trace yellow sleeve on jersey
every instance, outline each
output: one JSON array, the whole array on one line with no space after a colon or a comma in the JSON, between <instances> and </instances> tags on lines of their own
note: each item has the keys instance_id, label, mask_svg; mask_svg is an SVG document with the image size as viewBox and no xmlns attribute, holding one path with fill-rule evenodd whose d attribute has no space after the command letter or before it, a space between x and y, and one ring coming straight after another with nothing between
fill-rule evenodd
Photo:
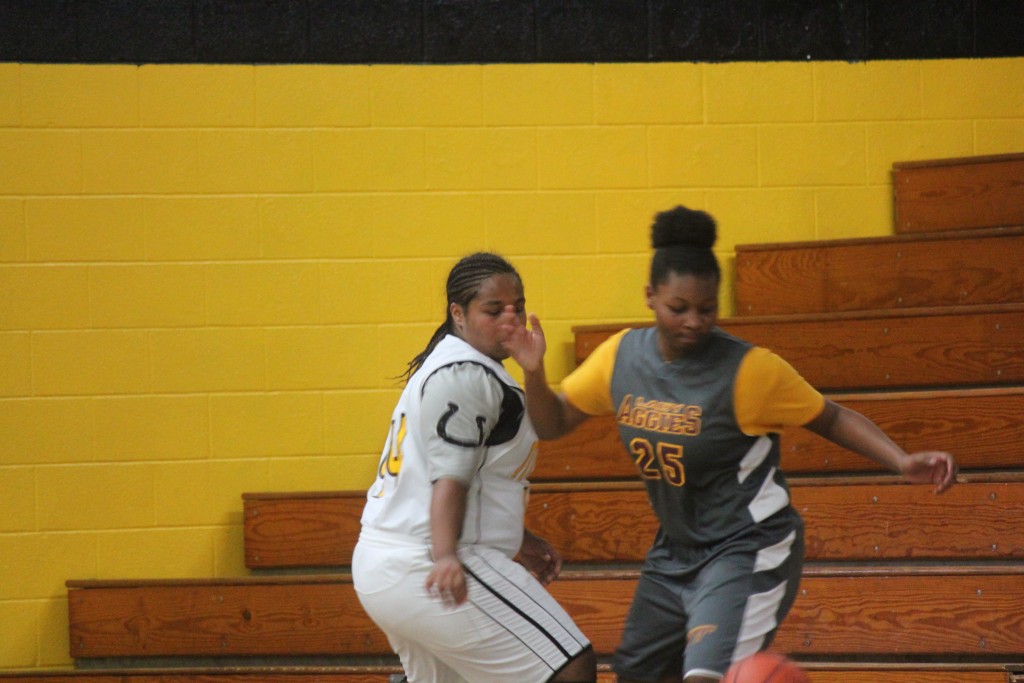
<instances>
[{"instance_id":1,"label":"yellow sleeve on jersey","mask_svg":"<svg viewBox=\"0 0 1024 683\"><path fill-rule=\"evenodd\" d=\"M579 367L563 380L561 387L563 394L570 403L589 415L599 415L615 412L611 400L611 380L619 343L628 329L620 331L600 344L584 361Z\"/></svg>"},{"instance_id":2,"label":"yellow sleeve on jersey","mask_svg":"<svg viewBox=\"0 0 1024 683\"><path fill-rule=\"evenodd\" d=\"M805 425L819 415L824 408L825 398L801 376L791 365L779 356L764 348L754 347L744 357L738 370L735 386L734 405L737 421L741 430L746 434L757 435L780 431L784 427Z\"/></svg>"}]
</instances>

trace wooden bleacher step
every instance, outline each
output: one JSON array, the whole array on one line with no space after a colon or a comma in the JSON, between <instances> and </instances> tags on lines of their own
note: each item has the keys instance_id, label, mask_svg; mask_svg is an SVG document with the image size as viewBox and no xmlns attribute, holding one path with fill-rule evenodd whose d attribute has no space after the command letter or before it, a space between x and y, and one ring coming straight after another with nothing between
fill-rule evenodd
<instances>
[{"instance_id":1,"label":"wooden bleacher step","mask_svg":"<svg viewBox=\"0 0 1024 683\"><path fill-rule=\"evenodd\" d=\"M762 316L872 310L1019 303L1024 303L1024 227L898 235L886 237L736 246L736 316Z\"/></svg>"},{"instance_id":2,"label":"wooden bleacher step","mask_svg":"<svg viewBox=\"0 0 1024 683\"><path fill-rule=\"evenodd\" d=\"M718 322L725 331L776 352L792 364L811 384L824 391L1012 385L1024 383L1024 304L993 305L781 316L734 317ZM581 362L601 342L629 323L574 327L576 362ZM651 325L648 320L635 326Z\"/></svg>"},{"instance_id":3,"label":"wooden bleacher step","mask_svg":"<svg viewBox=\"0 0 1024 683\"><path fill-rule=\"evenodd\" d=\"M324 657L383 656L392 655L385 638L367 618L357 600L348 575L265 578L152 580L68 581L69 635L71 656L75 659L92 658L241 657L282 658L293 658L313 655ZM341 659L331 663L345 664Z\"/></svg>"},{"instance_id":4,"label":"wooden bleacher step","mask_svg":"<svg viewBox=\"0 0 1024 683\"><path fill-rule=\"evenodd\" d=\"M37 671L22 673L0 672L0 679L6 683L389 683L394 680L390 671L377 673L365 672L361 667L237 668L167 669L144 670L122 669L99 671L65 670L55 671ZM1023 683L999 664L878 664L801 661L801 665L808 673L812 683ZM598 670L598 683L614 683L615 677L608 664L601 663Z\"/></svg>"},{"instance_id":5,"label":"wooden bleacher step","mask_svg":"<svg viewBox=\"0 0 1024 683\"><path fill-rule=\"evenodd\" d=\"M209 655L213 656L366 657L392 654L386 639L359 609L348 574L329 577L301 576L210 581L68 581L71 655L75 660ZM1024 613L1024 565L1018 562L972 566L807 564L798 598L775 643L777 651L811 659L840 656L854 658L918 657L941 661L986 663L1020 661L1024 627L1019 616ZM613 653L633 594L638 569L566 571L550 590L590 638L599 656Z\"/></svg>"},{"instance_id":6,"label":"wooden bleacher step","mask_svg":"<svg viewBox=\"0 0 1024 683\"><path fill-rule=\"evenodd\" d=\"M793 502L804 518L808 561L865 561L913 559L1024 561L1024 533L1018 521L1024 517L1024 472L1000 474L994 481L984 475L964 474L960 483L942 496L935 496L930 487L902 484L896 477L852 478L793 478L790 483ZM641 563L658 526L640 481L606 482L544 483L533 485L526 525L558 548L567 564ZM247 567L256 570L343 568L350 564L365 496L362 491L244 494L245 517L244 532Z\"/></svg>"},{"instance_id":7,"label":"wooden bleacher step","mask_svg":"<svg viewBox=\"0 0 1024 683\"><path fill-rule=\"evenodd\" d=\"M806 559L810 562L840 562L918 560L964 560L1014 561L1024 559L1024 534L1015 520L1024 509L1024 475L1019 481L964 483L937 497L929 487L905 485L890 477L868 483L855 479L797 480L791 482L792 501L805 520ZM644 491L639 482L600 486L583 484L541 485L531 499L527 522L530 529L549 540L570 563L642 562L658 527Z\"/></svg>"},{"instance_id":8,"label":"wooden bleacher step","mask_svg":"<svg viewBox=\"0 0 1024 683\"><path fill-rule=\"evenodd\" d=\"M336 568L350 565L352 553L360 532L360 519L367 493L361 491L331 491L243 493L243 521L245 566L251 570Z\"/></svg>"},{"instance_id":9,"label":"wooden bleacher step","mask_svg":"<svg viewBox=\"0 0 1024 683\"><path fill-rule=\"evenodd\" d=\"M392 683L397 679L388 674L365 674L340 672L330 669L314 672L249 669L240 671L200 670L158 670L153 672L132 670L113 670L106 672L60 671L45 671L21 674L0 673L0 679L10 683L299 683ZM804 661L800 663L807 671L812 683L1007 683L1007 672L1000 665L959 664L951 665L922 664L881 666L852 663L836 664ZM616 679L608 664L599 664L597 683L614 683ZM1011 683L1018 683L1021 679L1015 676L1010 678Z\"/></svg>"},{"instance_id":10,"label":"wooden bleacher step","mask_svg":"<svg viewBox=\"0 0 1024 683\"><path fill-rule=\"evenodd\" d=\"M895 199L895 229L897 233L926 232L1024 225L1024 153L900 162L893 164L893 184Z\"/></svg>"},{"instance_id":11,"label":"wooden bleacher step","mask_svg":"<svg viewBox=\"0 0 1024 683\"><path fill-rule=\"evenodd\" d=\"M800 661L801 666L807 670L812 683L1007 683L1008 673L1002 665L955 664L893 664L808 662Z\"/></svg>"},{"instance_id":12,"label":"wooden bleacher step","mask_svg":"<svg viewBox=\"0 0 1024 683\"><path fill-rule=\"evenodd\" d=\"M7 683L390 683L393 675L400 672L400 666L285 667L227 666L223 667L127 668L92 670L54 670L20 673L0 673L0 681Z\"/></svg>"},{"instance_id":13,"label":"wooden bleacher step","mask_svg":"<svg viewBox=\"0 0 1024 683\"><path fill-rule=\"evenodd\" d=\"M1024 460L1024 386L992 389L956 389L927 391L830 394L830 398L869 417L906 450L944 449L955 454L962 470L998 470L1020 468ZM557 440L540 443L540 455L530 481L557 481L619 479L632 479L637 476L633 462L624 452L613 415L587 420L572 434ZM785 430L781 435L782 469L789 474L876 472L880 469L874 462L847 451L801 428Z\"/></svg>"}]
</instances>

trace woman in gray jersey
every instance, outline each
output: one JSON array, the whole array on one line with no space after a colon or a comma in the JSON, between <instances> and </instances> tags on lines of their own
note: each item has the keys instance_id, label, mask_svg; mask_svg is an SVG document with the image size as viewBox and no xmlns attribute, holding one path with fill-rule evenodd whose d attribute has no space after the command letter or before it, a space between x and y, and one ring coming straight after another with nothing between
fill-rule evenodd
<instances>
[{"instance_id":1,"label":"woman in gray jersey","mask_svg":"<svg viewBox=\"0 0 1024 683\"><path fill-rule=\"evenodd\" d=\"M409 683L592 683L597 675L591 644L543 586L558 575L562 561L552 546L523 528L529 480L537 452L537 436L525 411L523 391L500 363L508 356L503 345L513 320L523 324L525 300L521 277L507 261L491 253L476 253L458 261L447 279L446 317L423 352L410 361L404 389L395 408L375 480L367 495L360 536L352 558L353 583L365 611L385 633L401 660Z\"/></svg>"},{"instance_id":2,"label":"woman in gray jersey","mask_svg":"<svg viewBox=\"0 0 1024 683\"><path fill-rule=\"evenodd\" d=\"M876 461L914 483L933 483L939 493L953 485L957 466L951 454L935 451L907 454L864 416L827 400L780 357L717 329L720 270L712 249L717 236L715 222L707 213L679 207L657 214L652 229L653 256L645 295L656 322L653 327L624 330L604 342L562 384L560 394L548 387L543 361L546 344L537 318L530 315L530 329L516 321L505 347L524 370L528 412L541 439L557 439L592 415L615 413L622 442L636 463L661 526L647 556L614 664L621 683L717 682L733 662L768 647L795 598L803 562L803 526L779 467L778 432L788 426L803 426L829 440Z\"/></svg>"}]
</instances>

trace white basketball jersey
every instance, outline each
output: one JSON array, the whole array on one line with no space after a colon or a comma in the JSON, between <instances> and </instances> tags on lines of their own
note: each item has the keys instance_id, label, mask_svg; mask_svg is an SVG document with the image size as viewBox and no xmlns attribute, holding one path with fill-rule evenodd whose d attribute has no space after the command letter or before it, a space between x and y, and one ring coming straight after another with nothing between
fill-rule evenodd
<instances>
[{"instance_id":1,"label":"white basketball jersey","mask_svg":"<svg viewBox=\"0 0 1024 683\"><path fill-rule=\"evenodd\" d=\"M514 557L521 545L530 474L536 459L537 437L525 411L524 392L503 366L452 334L442 339L408 382L393 412L390 428L374 482L368 492L361 525L429 543L432 482L441 477L457 478L468 486L467 507L460 544L467 545L487 545Z\"/></svg>"}]
</instances>

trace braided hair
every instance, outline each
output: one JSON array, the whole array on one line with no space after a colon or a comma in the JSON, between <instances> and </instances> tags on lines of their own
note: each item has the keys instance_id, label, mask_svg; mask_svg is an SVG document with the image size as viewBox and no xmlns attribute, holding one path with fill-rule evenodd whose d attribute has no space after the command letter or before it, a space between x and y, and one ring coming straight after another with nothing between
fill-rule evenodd
<instances>
[{"instance_id":1,"label":"braided hair","mask_svg":"<svg viewBox=\"0 0 1024 683\"><path fill-rule=\"evenodd\" d=\"M721 270L712 250L717 238L717 227L714 218L704 211L690 209L680 205L656 214L651 231L651 244L655 251L650 268L650 285L654 287L666 281L671 273L700 276L713 276L721 280Z\"/></svg>"},{"instance_id":2,"label":"braided hair","mask_svg":"<svg viewBox=\"0 0 1024 683\"><path fill-rule=\"evenodd\" d=\"M514 267L505 259L499 255L487 252L477 252L462 258L449 272L446 285L446 299L445 320L433 334L425 349L409 361L407 369L399 378L407 381L421 366L436 346L445 336L454 332L454 323L451 313L451 304L455 303L465 309L478 294L483 283L492 276L502 274L512 274L521 282L521 277Z\"/></svg>"}]
</instances>

